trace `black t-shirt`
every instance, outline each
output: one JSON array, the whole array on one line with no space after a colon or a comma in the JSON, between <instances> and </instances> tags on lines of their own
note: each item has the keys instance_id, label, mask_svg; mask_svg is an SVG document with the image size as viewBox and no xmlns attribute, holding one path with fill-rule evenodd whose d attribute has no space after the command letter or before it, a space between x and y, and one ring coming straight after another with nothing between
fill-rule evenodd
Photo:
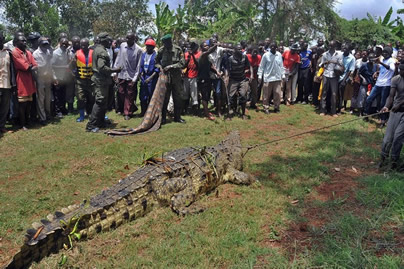
<instances>
[{"instance_id":1,"label":"black t-shirt","mask_svg":"<svg viewBox=\"0 0 404 269\"><path fill-rule=\"evenodd\" d=\"M242 81L246 79L245 70L250 68L250 64L246 55L242 55L241 60L237 60L233 55L228 59L228 63L229 75L230 79L237 81Z\"/></svg>"},{"instance_id":2,"label":"black t-shirt","mask_svg":"<svg viewBox=\"0 0 404 269\"><path fill-rule=\"evenodd\" d=\"M207 54L203 56L201 55L198 60L198 79L201 80L205 80L210 79L210 73L211 65L212 65Z\"/></svg>"}]
</instances>

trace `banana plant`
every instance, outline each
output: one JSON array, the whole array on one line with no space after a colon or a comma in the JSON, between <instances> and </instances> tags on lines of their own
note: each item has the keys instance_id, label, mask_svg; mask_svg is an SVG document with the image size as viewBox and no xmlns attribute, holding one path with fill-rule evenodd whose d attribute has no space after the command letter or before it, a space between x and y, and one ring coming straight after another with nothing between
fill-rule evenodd
<instances>
[{"instance_id":1,"label":"banana plant","mask_svg":"<svg viewBox=\"0 0 404 269\"><path fill-rule=\"evenodd\" d=\"M160 43L161 41L161 37L165 34L172 33L174 29L176 18L173 11L172 12L166 2L159 2L161 3L155 4L156 14L155 23L157 30L157 42Z\"/></svg>"}]
</instances>

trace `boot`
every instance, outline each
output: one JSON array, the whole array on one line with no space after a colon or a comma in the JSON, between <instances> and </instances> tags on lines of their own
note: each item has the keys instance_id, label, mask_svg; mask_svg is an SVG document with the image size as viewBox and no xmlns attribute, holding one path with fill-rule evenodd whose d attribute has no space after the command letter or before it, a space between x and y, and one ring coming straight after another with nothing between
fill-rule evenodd
<instances>
[{"instance_id":1,"label":"boot","mask_svg":"<svg viewBox=\"0 0 404 269\"><path fill-rule=\"evenodd\" d=\"M174 102L174 121L177 122L181 123L185 123L185 119L184 121L181 117L182 107L182 101L178 100L176 105Z\"/></svg>"},{"instance_id":2,"label":"boot","mask_svg":"<svg viewBox=\"0 0 404 269\"><path fill-rule=\"evenodd\" d=\"M68 113L71 114L73 113L73 103L68 103Z\"/></svg>"},{"instance_id":3,"label":"boot","mask_svg":"<svg viewBox=\"0 0 404 269\"><path fill-rule=\"evenodd\" d=\"M384 156L382 156L378 165L378 168L381 169L382 168L387 164L386 159Z\"/></svg>"},{"instance_id":4,"label":"boot","mask_svg":"<svg viewBox=\"0 0 404 269\"><path fill-rule=\"evenodd\" d=\"M80 109L79 111L80 115L80 117L76 119L76 122L83 122L84 120L85 115L84 114L84 109Z\"/></svg>"}]
</instances>

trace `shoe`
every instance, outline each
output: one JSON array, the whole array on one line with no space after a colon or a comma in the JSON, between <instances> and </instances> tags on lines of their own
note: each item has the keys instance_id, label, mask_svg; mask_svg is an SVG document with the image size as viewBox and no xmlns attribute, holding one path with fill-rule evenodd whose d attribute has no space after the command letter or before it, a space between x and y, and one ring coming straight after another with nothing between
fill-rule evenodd
<instances>
[{"instance_id":1,"label":"shoe","mask_svg":"<svg viewBox=\"0 0 404 269\"><path fill-rule=\"evenodd\" d=\"M320 113L320 116L325 116L325 113Z\"/></svg>"},{"instance_id":2,"label":"shoe","mask_svg":"<svg viewBox=\"0 0 404 269\"><path fill-rule=\"evenodd\" d=\"M250 105L250 108L252 109L256 109L259 108L255 105Z\"/></svg>"},{"instance_id":3,"label":"shoe","mask_svg":"<svg viewBox=\"0 0 404 269\"><path fill-rule=\"evenodd\" d=\"M241 118L243 120L247 120L249 118L245 115L242 115Z\"/></svg>"},{"instance_id":4,"label":"shoe","mask_svg":"<svg viewBox=\"0 0 404 269\"><path fill-rule=\"evenodd\" d=\"M334 115L331 116L335 118L339 117L338 114L334 114Z\"/></svg>"},{"instance_id":5,"label":"shoe","mask_svg":"<svg viewBox=\"0 0 404 269\"><path fill-rule=\"evenodd\" d=\"M384 167L387 163L386 158L385 157L381 157L379 164L378 162L378 167L379 169Z\"/></svg>"},{"instance_id":6,"label":"shoe","mask_svg":"<svg viewBox=\"0 0 404 269\"><path fill-rule=\"evenodd\" d=\"M186 121L184 119L180 118L179 119L175 119L174 122L181 123L186 123Z\"/></svg>"},{"instance_id":7,"label":"shoe","mask_svg":"<svg viewBox=\"0 0 404 269\"><path fill-rule=\"evenodd\" d=\"M398 168L398 163L394 161L391 163L391 165L390 169L393 170L397 170Z\"/></svg>"},{"instance_id":8,"label":"shoe","mask_svg":"<svg viewBox=\"0 0 404 269\"><path fill-rule=\"evenodd\" d=\"M47 121L45 120L41 120L39 121L40 125L45 126L47 125Z\"/></svg>"},{"instance_id":9,"label":"shoe","mask_svg":"<svg viewBox=\"0 0 404 269\"><path fill-rule=\"evenodd\" d=\"M100 129L97 127L90 129L86 129L87 132L98 133Z\"/></svg>"},{"instance_id":10,"label":"shoe","mask_svg":"<svg viewBox=\"0 0 404 269\"><path fill-rule=\"evenodd\" d=\"M124 120L130 120L130 116L126 115L124 116Z\"/></svg>"},{"instance_id":11,"label":"shoe","mask_svg":"<svg viewBox=\"0 0 404 269\"><path fill-rule=\"evenodd\" d=\"M215 119L215 118L210 112L206 118L209 120L214 121Z\"/></svg>"},{"instance_id":12,"label":"shoe","mask_svg":"<svg viewBox=\"0 0 404 269\"><path fill-rule=\"evenodd\" d=\"M162 119L161 121L161 125L165 125L167 123L166 120L167 119Z\"/></svg>"},{"instance_id":13,"label":"shoe","mask_svg":"<svg viewBox=\"0 0 404 269\"><path fill-rule=\"evenodd\" d=\"M24 125L21 129L24 131L27 131L29 129L25 126Z\"/></svg>"},{"instance_id":14,"label":"shoe","mask_svg":"<svg viewBox=\"0 0 404 269\"><path fill-rule=\"evenodd\" d=\"M57 113L56 117L60 119L64 117L62 113L60 112L58 113Z\"/></svg>"},{"instance_id":15,"label":"shoe","mask_svg":"<svg viewBox=\"0 0 404 269\"><path fill-rule=\"evenodd\" d=\"M264 113L268 115L269 114L270 114L269 110L267 108L266 110L265 108Z\"/></svg>"},{"instance_id":16,"label":"shoe","mask_svg":"<svg viewBox=\"0 0 404 269\"><path fill-rule=\"evenodd\" d=\"M275 109L274 112L275 113L280 113L280 110L279 109Z\"/></svg>"},{"instance_id":17,"label":"shoe","mask_svg":"<svg viewBox=\"0 0 404 269\"><path fill-rule=\"evenodd\" d=\"M303 105L306 105L308 103L304 101L300 103Z\"/></svg>"}]
</instances>

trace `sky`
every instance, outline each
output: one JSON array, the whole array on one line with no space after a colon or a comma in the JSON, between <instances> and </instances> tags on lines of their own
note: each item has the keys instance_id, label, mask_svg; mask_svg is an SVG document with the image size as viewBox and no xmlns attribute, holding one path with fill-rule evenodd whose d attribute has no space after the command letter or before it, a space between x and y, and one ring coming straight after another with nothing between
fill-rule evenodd
<instances>
[{"instance_id":1,"label":"sky","mask_svg":"<svg viewBox=\"0 0 404 269\"><path fill-rule=\"evenodd\" d=\"M358 18L367 18L367 12L375 16L380 16L384 17L387 12L392 5L394 11L400 8L404 8L403 0L336 0L337 3L335 7L336 10L339 15L347 19ZM167 2L171 9L176 8L179 4L183 5L184 0L169 0L164 2ZM152 12L155 13L155 9L154 5L161 0L149 0L149 7ZM394 13L392 18L395 18L398 14ZM403 16L403 20L404 18L403 14L399 16Z\"/></svg>"},{"instance_id":2,"label":"sky","mask_svg":"<svg viewBox=\"0 0 404 269\"><path fill-rule=\"evenodd\" d=\"M380 17L378 16L384 17L388 11L391 6L395 12L397 9L404 8L404 4L402 0L339 0L335 7L336 10L339 15L347 19L360 18L367 18L367 11L374 16ZM394 12L391 18L396 18L397 14ZM403 19L404 15L400 15Z\"/></svg>"}]
</instances>

